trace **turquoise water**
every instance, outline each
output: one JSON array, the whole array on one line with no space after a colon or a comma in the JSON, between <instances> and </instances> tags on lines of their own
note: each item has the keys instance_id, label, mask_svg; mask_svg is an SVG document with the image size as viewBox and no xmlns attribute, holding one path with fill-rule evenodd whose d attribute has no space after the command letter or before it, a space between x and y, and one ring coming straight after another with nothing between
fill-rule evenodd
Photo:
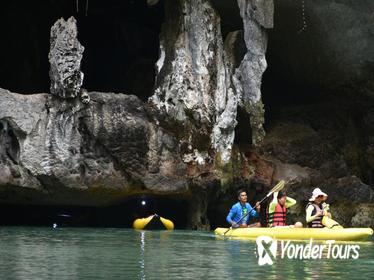
<instances>
[{"instance_id":1,"label":"turquoise water","mask_svg":"<svg viewBox=\"0 0 374 280\"><path fill-rule=\"evenodd\" d=\"M359 259L337 260L330 259L312 260L303 260L277 259L273 265L259 266L256 254L256 243L252 241L216 238L211 232L181 231L138 231L127 229L61 228L54 230L50 228L2 227L0 231L0 279L251 279L256 278L273 279L370 279L374 274L374 242L360 242Z\"/></svg>"}]
</instances>

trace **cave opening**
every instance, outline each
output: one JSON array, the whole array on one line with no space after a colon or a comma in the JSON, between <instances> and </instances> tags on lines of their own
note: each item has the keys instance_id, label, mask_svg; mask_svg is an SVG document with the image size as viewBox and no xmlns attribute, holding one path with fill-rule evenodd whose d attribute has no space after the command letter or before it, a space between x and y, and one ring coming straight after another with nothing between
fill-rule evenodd
<instances>
[{"instance_id":1,"label":"cave opening","mask_svg":"<svg viewBox=\"0 0 374 280\"><path fill-rule=\"evenodd\" d=\"M85 48L81 65L81 69L84 74L83 87L90 91L121 92L128 94L134 94L145 101L151 94L154 85L155 73L155 64L158 58L159 46L159 36L164 17L164 1L160 1L154 5L147 5L147 0L109 0L104 2L96 0L74 0L64 1L54 0L37 2L24 0L3 2L0 14L0 31L3 43L0 47L0 87L16 92L26 94L42 92L49 92L50 81L48 56L50 44L50 29L57 20L62 17L66 20L72 15L77 19L78 39Z\"/></svg>"},{"instance_id":2,"label":"cave opening","mask_svg":"<svg viewBox=\"0 0 374 280\"><path fill-rule=\"evenodd\" d=\"M187 227L187 216L188 214L186 210L189 206L189 200L178 197L146 195L139 195L127 198L119 203L107 206L97 207L90 206L46 205L16 205L0 204L0 226L39 226L52 227L54 223L59 227L102 227L131 228L135 219L146 217L153 214L157 214L165 218L172 220L176 229L183 229Z\"/></svg>"}]
</instances>

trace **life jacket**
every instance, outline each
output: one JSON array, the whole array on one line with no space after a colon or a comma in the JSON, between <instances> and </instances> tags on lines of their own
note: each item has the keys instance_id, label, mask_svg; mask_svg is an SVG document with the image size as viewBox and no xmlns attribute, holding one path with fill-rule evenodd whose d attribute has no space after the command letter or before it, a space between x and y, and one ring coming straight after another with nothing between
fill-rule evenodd
<instances>
[{"instance_id":1,"label":"life jacket","mask_svg":"<svg viewBox=\"0 0 374 280\"><path fill-rule=\"evenodd\" d=\"M308 223L307 224L308 227L315 228L323 228L322 220L323 216L318 216L312 221ZM314 216L317 212L318 211L322 211L322 208L318 205L312 202L309 202L306 207L306 209L310 206L308 205L312 205L314 208L311 215Z\"/></svg>"},{"instance_id":2,"label":"life jacket","mask_svg":"<svg viewBox=\"0 0 374 280\"><path fill-rule=\"evenodd\" d=\"M279 203L278 202L273 213L269 213L267 210L267 223L270 227L281 226L286 226L286 216L287 208Z\"/></svg>"}]
</instances>

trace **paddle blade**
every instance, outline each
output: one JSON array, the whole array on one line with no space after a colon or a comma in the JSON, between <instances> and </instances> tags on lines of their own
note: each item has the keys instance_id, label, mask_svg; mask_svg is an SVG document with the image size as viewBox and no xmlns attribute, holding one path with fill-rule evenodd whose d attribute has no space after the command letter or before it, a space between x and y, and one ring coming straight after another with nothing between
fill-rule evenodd
<instances>
[{"instance_id":1,"label":"paddle blade","mask_svg":"<svg viewBox=\"0 0 374 280\"><path fill-rule=\"evenodd\" d=\"M268 196L270 196L272 193L277 192L278 192L284 188L285 182L286 181L282 180L278 182L269 192Z\"/></svg>"},{"instance_id":2,"label":"paddle blade","mask_svg":"<svg viewBox=\"0 0 374 280\"><path fill-rule=\"evenodd\" d=\"M261 204L266 199L275 192L278 192L283 189L284 185L285 185L285 181L283 180L282 180L278 182L269 192L259 203Z\"/></svg>"}]
</instances>

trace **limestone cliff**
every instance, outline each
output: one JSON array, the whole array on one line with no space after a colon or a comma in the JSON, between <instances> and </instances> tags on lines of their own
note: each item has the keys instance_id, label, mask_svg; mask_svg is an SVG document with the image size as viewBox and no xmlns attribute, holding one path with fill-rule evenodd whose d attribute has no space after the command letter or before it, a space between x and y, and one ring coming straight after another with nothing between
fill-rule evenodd
<instances>
[{"instance_id":1,"label":"limestone cliff","mask_svg":"<svg viewBox=\"0 0 374 280\"><path fill-rule=\"evenodd\" d=\"M162 9L164 18L160 31L158 55L153 82L149 83L149 75L153 70L148 53L124 74L119 74L128 84L134 82L133 89L141 88L137 97L131 92L116 93L85 89L81 61L90 56L90 46L78 42L79 27L73 19L59 20L52 26L49 55L51 84L50 92L26 95L0 88L0 203L12 204L101 206L115 204L135 195L159 195L188 200L187 226L191 228L207 228L211 225L223 225L226 212L235 199L235 191L240 187L247 188L252 201L261 198L273 184L282 178L287 181L286 190L300 202L291 212L291 219L302 219L306 202L313 188L318 186L328 193L335 217L345 225L374 226L371 214L374 210L373 173L373 83L368 79L373 60L372 16L367 12L373 5L366 1L308 1L302 11L301 1L243 0L233 1L199 0L148 1L142 9ZM115 37L128 40L142 52L147 50L128 29L134 23L127 9L130 20L116 29ZM110 63L103 63L94 67L106 69L102 77L111 75ZM127 61L137 54L136 50L128 51ZM352 26L341 24L347 14ZM115 22L121 18L112 6ZM298 22L303 17L307 24ZM150 88L146 99L143 94ZM151 34L147 28L144 34Z\"/></svg>"}]
</instances>

